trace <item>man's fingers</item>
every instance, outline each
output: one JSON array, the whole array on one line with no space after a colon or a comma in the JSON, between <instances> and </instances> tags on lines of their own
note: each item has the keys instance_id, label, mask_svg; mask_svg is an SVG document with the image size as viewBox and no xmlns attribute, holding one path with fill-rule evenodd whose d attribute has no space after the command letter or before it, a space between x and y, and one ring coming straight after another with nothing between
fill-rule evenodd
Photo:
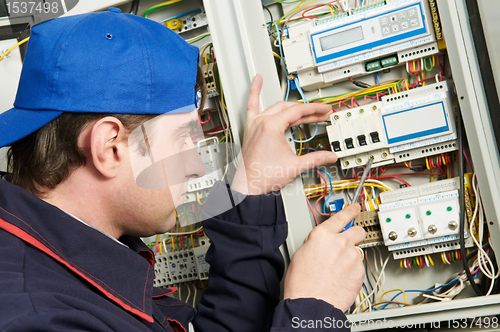
<instances>
[{"instance_id":1,"label":"man's fingers","mask_svg":"<svg viewBox=\"0 0 500 332\"><path fill-rule=\"evenodd\" d=\"M290 123L290 127L294 127L303 124L307 124L311 123L322 122L328 120L333 111L332 111L325 114L315 114L304 117L303 117L297 121L291 124Z\"/></svg>"},{"instance_id":2,"label":"man's fingers","mask_svg":"<svg viewBox=\"0 0 500 332\"><path fill-rule=\"evenodd\" d=\"M259 114L259 99L262 86L263 82L263 77L259 74L257 74L254 78L250 88L248 100L247 105L247 121L251 118Z\"/></svg>"},{"instance_id":3,"label":"man's fingers","mask_svg":"<svg viewBox=\"0 0 500 332\"><path fill-rule=\"evenodd\" d=\"M360 205L357 203L348 206L343 209L332 217L328 219L321 224L327 227L334 233L340 233L349 222L353 220L360 212Z\"/></svg>"},{"instance_id":4,"label":"man's fingers","mask_svg":"<svg viewBox=\"0 0 500 332\"><path fill-rule=\"evenodd\" d=\"M338 158L337 158L336 154L330 151L317 151L315 152L311 152L297 158L297 163L296 168L302 171L305 169L310 169L328 164L332 164L336 162Z\"/></svg>"},{"instance_id":5,"label":"man's fingers","mask_svg":"<svg viewBox=\"0 0 500 332\"><path fill-rule=\"evenodd\" d=\"M299 122L300 119L310 116L317 115L326 115L332 110L330 105L314 103L315 104L297 104L289 108L285 111L272 115L276 118L276 123L283 124L284 130L288 128L292 124Z\"/></svg>"},{"instance_id":6,"label":"man's fingers","mask_svg":"<svg viewBox=\"0 0 500 332\"><path fill-rule=\"evenodd\" d=\"M354 226L343 233L351 238L355 245L359 245L360 244L364 241L366 237L366 233L363 228L358 226Z\"/></svg>"}]
</instances>

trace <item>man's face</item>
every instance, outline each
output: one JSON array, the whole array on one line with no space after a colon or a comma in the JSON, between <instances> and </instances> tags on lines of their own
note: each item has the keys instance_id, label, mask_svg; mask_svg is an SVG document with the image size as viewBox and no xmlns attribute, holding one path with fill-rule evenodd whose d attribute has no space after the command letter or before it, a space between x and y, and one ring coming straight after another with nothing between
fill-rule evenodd
<instances>
[{"instance_id":1,"label":"man's face","mask_svg":"<svg viewBox=\"0 0 500 332\"><path fill-rule=\"evenodd\" d=\"M183 194L187 192L189 178L202 177L205 173L205 168L196 149L196 142L204 138L198 122L197 110L189 113L167 114L156 117L135 129L129 136L129 149L131 170L133 174L135 188L133 188L135 200L133 204L141 214L140 219L145 221L144 231L154 233L164 233L175 226L175 209L184 202Z\"/></svg>"}]
</instances>

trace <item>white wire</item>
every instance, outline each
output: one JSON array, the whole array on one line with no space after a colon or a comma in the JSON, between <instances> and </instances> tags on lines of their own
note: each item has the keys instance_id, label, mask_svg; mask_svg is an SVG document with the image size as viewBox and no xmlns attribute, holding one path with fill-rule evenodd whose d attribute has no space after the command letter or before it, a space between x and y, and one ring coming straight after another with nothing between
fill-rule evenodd
<instances>
[{"instance_id":1,"label":"white wire","mask_svg":"<svg viewBox=\"0 0 500 332\"><path fill-rule=\"evenodd\" d=\"M388 256L385 261L383 265L380 274L379 272L379 276L377 279L375 286L365 299L355 308L353 312L356 312L361 305L366 302L368 301L368 300L375 292L380 283L381 283L382 279L386 279L384 277L384 271L387 264L389 260L390 256ZM375 295L378 295L378 291L377 294Z\"/></svg>"},{"instance_id":2,"label":"white wire","mask_svg":"<svg viewBox=\"0 0 500 332\"><path fill-rule=\"evenodd\" d=\"M197 290L196 285L193 284L194 294L192 302L192 306L194 309L196 302Z\"/></svg>"},{"instance_id":3,"label":"white wire","mask_svg":"<svg viewBox=\"0 0 500 332\"><path fill-rule=\"evenodd\" d=\"M189 284L187 284L188 294L185 300L186 303L189 304L189 299L191 294L191 290L189 286Z\"/></svg>"},{"instance_id":4,"label":"white wire","mask_svg":"<svg viewBox=\"0 0 500 332\"><path fill-rule=\"evenodd\" d=\"M186 232L174 233L165 233L166 236L171 236L188 235L193 234L198 232L202 230L203 228L203 226L202 226L197 229L193 231Z\"/></svg>"},{"instance_id":5,"label":"white wire","mask_svg":"<svg viewBox=\"0 0 500 332\"><path fill-rule=\"evenodd\" d=\"M201 37L208 36L211 34L209 33L203 33L190 39L186 39L186 42L190 43L191 42Z\"/></svg>"},{"instance_id":6,"label":"white wire","mask_svg":"<svg viewBox=\"0 0 500 332\"><path fill-rule=\"evenodd\" d=\"M476 197L476 202L474 211L473 216L471 222L469 226L469 230L472 238L474 242L478 248L479 267L483 274L490 279L495 280L498 276L498 272L496 276L494 267L489 257L482 247L482 242L484 227L484 216L481 199L478 190L476 186L476 174L474 174L472 180L472 185L474 193ZM472 228L474 223L477 216L479 216L479 243L475 238L472 233ZM490 271L486 263L485 258L490 266L492 271ZM493 281L491 286L490 284L490 290L492 289ZM489 291L487 295L489 295Z\"/></svg>"},{"instance_id":7,"label":"white wire","mask_svg":"<svg viewBox=\"0 0 500 332\"><path fill-rule=\"evenodd\" d=\"M178 289L178 299L182 301L181 296L181 286L182 288L181 284L179 284Z\"/></svg>"}]
</instances>

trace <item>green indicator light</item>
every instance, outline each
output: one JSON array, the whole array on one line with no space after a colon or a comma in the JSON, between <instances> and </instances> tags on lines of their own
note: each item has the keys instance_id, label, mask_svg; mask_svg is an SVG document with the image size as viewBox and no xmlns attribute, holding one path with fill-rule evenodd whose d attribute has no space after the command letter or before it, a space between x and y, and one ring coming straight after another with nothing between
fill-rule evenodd
<instances>
[{"instance_id":1,"label":"green indicator light","mask_svg":"<svg viewBox=\"0 0 500 332\"><path fill-rule=\"evenodd\" d=\"M450 205L448 208L447 206L447 211L452 211L452 207Z\"/></svg>"},{"instance_id":2,"label":"green indicator light","mask_svg":"<svg viewBox=\"0 0 500 332\"><path fill-rule=\"evenodd\" d=\"M432 212L431 211L427 211L426 214L427 216L428 214L428 216L432 214Z\"/></svg>"},{"instance_id":3,"label":"green indicator light","mask_svg":"<svg viewBox=\"0 0 500 332\"><path fill-rule=\"evenodd\" d=\"M391 218L387 218L386 221L386 222L390 222L393 220Z\"/></svg>"},{"instance_id":4,"label":"green indicator light","mask_svg":"<svg viewBox=\"0 0 500 332\"><path fill-rule=\"evenodd\" d=\"M410 214L406 214L405 218L406 216L406 219L410 219L411 217L411 215Z\"/></svg>"}]
</instances>

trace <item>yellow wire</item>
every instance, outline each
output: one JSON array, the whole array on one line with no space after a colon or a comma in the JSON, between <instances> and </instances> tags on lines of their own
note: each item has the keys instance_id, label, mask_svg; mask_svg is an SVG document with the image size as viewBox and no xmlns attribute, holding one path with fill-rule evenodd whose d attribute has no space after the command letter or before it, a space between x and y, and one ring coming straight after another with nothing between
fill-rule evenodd
<instances>
[{"instance_id":1,"label":"yellow wire","mask_svg":"<svg viewBox=\"0 0 500 332\"><path fill-rule=\"evenodd\" d=\"M385 295L391 292L398 291L402 292L404 296L405 302L405 303L409 303L407 301L407 296L405 291L401 289L394 289L387 291L382 294L378 302L381 302L384 295Z\"/></svg>"},{"instance_id":2,"label":"yellow wire","mask_svg":"<svg viewBox=\"0 0 500 332\"><path fill-rule=\"evenodd\" d=\"M333 11L331 4L330 6L328 6L329 9L332 16L336 16L335 15Z\"/></svg>"},{"instance_id":3,"label":"yellow wire","mask_svg":"<svg viewBox=\"0 0 500 332\"><path fill-rule=\"evenodd\" d=\"M219 84L221 92L221 101L223 105L224 109L228 110L227 109L227 107L225 103L224 93L223 90L220 78L220 75L219 77Z\"/></svg>"},{"instance_id":4,"label":"yellow wire","mask_svg":"<svg viewBox=\"0 0 500 332\"><path fill-rule=\"evenodd\" d=\"M281 56L275 52L273 50L273 55L281 60Z\"/></svg>"},{"instance_id":5,"label":"yellow wire","mask_svg":"<svg viewBox=\"0 0 500 332\"><path fill-rule=\"evenodd\" d=\"M428 161L428 157L425 158L426 162L426 166L429 171L430 169L429 162Z\"/></svg>"},{"instance_id":6,"label":"yellow wire","mask_svg":"<svg viewBox=\"0 0 500 332\"><path fill-rule=\"evenodd\" d=\"M391 190L388 187L374 183L366 183L365 182L364 187L375 188L383 189L383 190L387 191ZM324 188L324 184L317 184L319 185L304 187L306 189L312 189L310 190L306 190L306 195L310 193L310 192L314 192L323 188ZM357 187L357 183L349 183L348 185L333 188L335 192L336 191L337 191L345 189L355 188ZM321 194L319 194L314 196L310 196L307 198L312 198L321 196ZM334 185L339 184L332 181L332 185ZM329 193L330 189L328 186L327 193Z\"/></svg>"},{"instance_id":7,"label":"yellow wire","mask_svg":"<svg viewBox=\"0 0 500 332\"><path fill-rule=\"evenodd\" d=\"M430 183L431 182L435 181L434 180L434 175L431 175ZM434 173L434 169L431 169L431 173Z\"/></svg>"},{"instance_id":8,"label":"yellow wire","mask_svg":"<svg viewBox=\"0 0 500 332\"><path fill-rule=\"evenodd\" d=\"M210 54L206 53L204 57L205 63L206 64L208 64L208 55Z\"/></svg>"},{"instance_id":9,"label":"yellow wire","mask_svg":"<svg viewBox=\"0 0 500 332\"><path fill-rule=\"evenodd\" d=\"M201 205L203 205L207 202L203 202L203 204L200 199L199 190L196 194L198 203Z\"/></svg>"},{"instance_id":10,"label":"yellow wire","mask_svg":"<svg viewBox=\"0 0 500 332\"><path fill-rule=\"evenodd\" d=\"M0 57L0 61L1 61L13 50L19 46L23 44L28 41L30 37L28 37L19 42L15 45L10 48L1 56Z\"/></svg>"},{"instance_id":11,"label":"yellow wire","mask_svg":"<svg viewBox=\"0 0 500 332\"><path fill-rule=\"evenodd\" d=\"M444 155L445 154L441 154L442 160L444 165L447 165Z\"/></svg>"},{"instance_id":12,"label":"yellow wire","mask_svg":"<svg viewBox=\"0 0 500 332\"><path fill-rule=\"evenodd\" d=\"M169 1L168 1L158 4L147 9L146 11L150 11L149 10L165 6L177 3L183 0L171 0ZM148 14L144 17L147 18L149 14Z\"/></svg>"},{"instance_id":13,"label":"yellow wire","mask_svg":"<svg viewBox=\"0 0 500 332\"><path fill-rule=\"evenodd\" d=\"M426 83L425 78L426 80L426 72L424 69L422 72L422 87L424 87Z\"/></svg>"},{"instance_id":14,"label":"yellow wire","mask_svg":"<svg viewBox=\"0 0 500 332\"><path fill-rule=\"evenodd\" d=\"M365 308L365 307L363 299L362 293L363 292L359 291L360 300L362 305L362 309L364 312Z\"/></svg>"},{"instance_id":15,"label":"yellow wire","mask_svg":"<svg viewBox=\"0 0 500 332\"><path fill-rule=\"evenodd\" d=\"M427 255L428 258L430 263L431 263L432 266L434 266L434 263L430 255Z\"/></svg>"},{"instance_id":16,"label":"yellow wire","mask_svg":"<svg viewBox=\"0 0 500 332\"><path fill-rule=\"evenodd\" d=\"M403 259L400 259L400 268L404 268L403 265Z\"/></svg>"},{"instance_id":17,"label":"yellow wire","mask_svg":"<svg viewBox=\"0 0 500 332\"><path fill-rule=\"evenodd\" d=\"M203 59L204 56L204 53L209 46L213 44L211 43L208 44L201 50L200 55Z\"/></svg>"},{"instance_id":18,"label":"yellow wire","mask_svg":"<svg viewBox=\"0 0 500 332\"><path fill-rule=\"evenodd\" d=\"M441 257L444 264L447 265L447 263L444 257L444 253L442 251L441 253Z\"/></svg>"}]
</instances>

